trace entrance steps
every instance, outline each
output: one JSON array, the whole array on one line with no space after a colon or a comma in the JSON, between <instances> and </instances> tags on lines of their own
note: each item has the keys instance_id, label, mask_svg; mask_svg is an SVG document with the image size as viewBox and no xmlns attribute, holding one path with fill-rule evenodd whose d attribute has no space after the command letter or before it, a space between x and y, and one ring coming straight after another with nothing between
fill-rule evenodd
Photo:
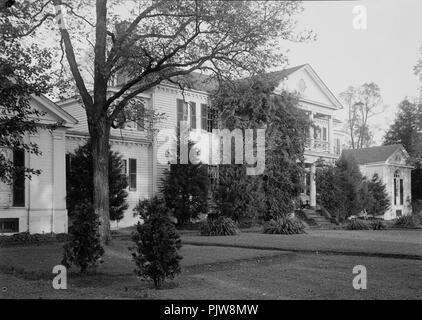
<instances>
[{"instance_id":1,"label":"entrance steps","mask_svg":"<svg viewBox=\"0 0 422 320\"><path fill-rule=\"evenodd\" d=\"M323 214L322 209L318 206L314 209L310 208L308 209L304 209L302 210L310 227L315 229L322 228L328 228L332 229L337 227L337 225L331 221L331 219L327 217Z\"/></svg>"}]
</instances>

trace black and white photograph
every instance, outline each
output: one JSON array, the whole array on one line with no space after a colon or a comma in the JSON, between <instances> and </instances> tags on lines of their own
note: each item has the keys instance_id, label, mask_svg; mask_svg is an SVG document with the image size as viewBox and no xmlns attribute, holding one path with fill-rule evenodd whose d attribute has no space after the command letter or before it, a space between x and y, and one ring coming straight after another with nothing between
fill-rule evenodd
<instances>
[{"instance_id":1,"label":"black and white photograph","mask_svg":"<svg viewBox=\"0 0 422 320\"><path fill-rule=\"evenodd\" d=\"M264 300L279 300L270 306L280 311L282 300L422 300L422 18L422 2L417 0L297 1L185 0L0 0L0 300L14 302L26 300L127 301L139 308L145 305L155 313L154 319L227 318L261 316L271 308Z\"/></svg>"}]
</instances>

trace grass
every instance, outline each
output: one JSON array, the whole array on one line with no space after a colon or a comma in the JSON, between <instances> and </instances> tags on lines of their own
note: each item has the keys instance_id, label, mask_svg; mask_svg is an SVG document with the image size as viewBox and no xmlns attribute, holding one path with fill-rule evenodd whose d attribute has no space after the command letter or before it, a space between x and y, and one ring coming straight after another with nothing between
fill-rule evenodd
<instances>
[{"instance_id":1,"label":"grass","mask_svg":"<svg viewBox=\"0 0 422 320\"><path fill-rule=\"evenodd\" d=\"M53 290L51 283L54 276L51 272L54 265L60 263L62 250L60 244L50 244L41 246L0 248L0 298L36 298L97 299L117 298L132 299L224 299L422 299L422 261L416 260L383 258L358 255L354 256L311 253L306 254L280 251L283 247L316 249L333 248L344 250L355 250L365 248L368 252L375 249L393 253L398 250L422 254L420 241L422 232L416 231L407 231L389 230L381 233L374 231L352 231L337 230L332 232L322 231L313 231L308 235L296 235L292 236L256 234L250 233L232 237L204 237L188 235L182 236L183 240L209 241L208 246L184 245L182 251L182 274L167 283L163 289L157 291L153 289L150 282L142 281L133 274L134 265L127 248L132 242L117 239L106 250L105 263L100 266L96 274L85 276L70 272L68 279L68 290ZM357 291L352 288L352 268L358 264L366 266L368 274L368 290ZM211 242L217 242L221 245L250 245L261 246L260 250L235 247L214 247ZM271 247L279 248L277 251L267 250Z\"/></svg>"},{"instance_id":2,"label":"grass","mask_svg":"<svg viewBox=\"0 0 422 320\"><path fill-rule=\"evenodd\" d=\"M60 264L63 251L61 244L49 244L38 246L16 247L0 248L0 272L17 275L25 279L50 279L52 275L52 270L54 266ZM263 257L279 255L279 252L268 250L255 250L236 248L227 248L209 247L205 248L197 246L186 245L182 247L181 252L183 259L181 263L183 268L194 266L231 261L252 259L258 257ZM119 241L115 240L111 246L107 246L103 264L98 267L97 273L101 274L118 275L132 275L135 266L128 248L132 243L128 241ZM78 270L74 269L70 269L70 273L76 274Z\"/></svg>"},{"instance_id":3,"label":"grass","mask_svg":"<svg viewBox=\"0 0 422 320\"><path fill-rule=\"evenodd\" d=\"M30 281L0 273L0 286L8 289L0 294L0 298L31 298L102 299L112 298L135 299L212 299L422 299L422 286L420 281L422 274L422 262L418 261L393 259L382 259L367 257L354 257L321 255L283 254L285 255L240 261L219 263L206 266L186 268L183 274L167 284L162 290L153 290L149 283L143 282L132 275L122 275L100 274L87 277L70 277L67 290L54 290L51 286L51 280L40 280ZM368 275L368 290L355 291L352 286L353 275L352 268L358 264L366 266Z\"/></svg>"}]
</instances>

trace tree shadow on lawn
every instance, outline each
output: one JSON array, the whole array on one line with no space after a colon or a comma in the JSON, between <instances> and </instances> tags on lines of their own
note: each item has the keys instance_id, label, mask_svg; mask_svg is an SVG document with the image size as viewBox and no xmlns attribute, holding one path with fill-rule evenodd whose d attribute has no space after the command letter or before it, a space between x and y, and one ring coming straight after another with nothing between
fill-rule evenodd
<instances>
[{"instance_id":1,"label":"tree shadow on lawn","mask_svg":"<svg viewBox=\"0 0 422 320\"><path fill-rule=\"evenodd\" d=\"M106 253L103 259L104 263L100 264L96 270L87 274L80 274L77 268L69 268L68 273L68 282L70 287L87 288L102 291L101 289L113 291L119 291L118 295L130 291L136 295L143 295L143 291L151 289L153 285L151 281L145 281L136 276L134 271L135 266L128 248L132 245L130 241L114 241L111 245L106 247ZM0 272L17 277L24 280L47 280L50 284L55 276L52 272L54 266L62 264L63 244L49 244L37 246L25 246L0 248ZM261 250L256 250L236 248L210 247L202 247L185 245L182 249L183 258L182 263L182 273L173 280L167 280L162 290L178 287L178 278L212 270L220 270L229 269L240 261L259 261L286 253Z\"/></svg>"}]
</instances>

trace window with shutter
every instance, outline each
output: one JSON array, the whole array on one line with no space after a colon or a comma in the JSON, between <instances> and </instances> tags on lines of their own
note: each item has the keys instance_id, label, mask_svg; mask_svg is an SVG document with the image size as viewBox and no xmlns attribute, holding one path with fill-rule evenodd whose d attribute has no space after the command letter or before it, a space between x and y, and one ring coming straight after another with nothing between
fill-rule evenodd
<instances>
[{"instance_id":1,"label":"window with shutter","mask_svg":"<svg viewBox=\"0 0 422 320\"><path fill-rule=\"evenodd\" d=\"M184 101L180 99L177 99L177 126L178 128L180 126L180 122L183 121L184 115Z\"/></svg>"},{"instance_id":2,"label":"window with shutter","mask_svg":"<svg viewBox=\"0 0 422 320\"><path fill-rule=\"evenodd\" d=\"M192 129L196 129L196 103L192 102L190 102L190 128Z\"/></svg>"},{"instance_id":3,"label":"window with shutter","mask_svg":"<svg viewBox=\"0 0 422 320\"><path fill-rule=\"evenodd\" d=\"M14 150L13 155L13 164L14 168L18 170L14 176L13 185L13 207L25 207L25 175L24 171L25 161L25 152L22 150Z\"/></svg>"},{"instance_id":4,"label":"window with shutter","mask_svg":"<svg viewBox=\"0 0 422 320\"><path fill-rule=\"evenodd\" d=\"M212 132L212 129L217 128L217 114L216 110L210 110L208 107L208 109L207 116L208 114L207 123L207 130L208 132Z\"/></svg>"},{"instance_id":5,"label":"window with shutter","mask_svg":"<svg viewBox=\"0 0 422 320\"><path fill-rule=\"evenodd\" d=\"M208 108L206 104L201 104L201 129L203 130L207 130L207 126L208 112Z\"/></svg>"},{"instance_id":6,"label":"window with shutter","mask_svg":"<svg viewBox=\"0 0 422 320\"><path fill-rule=\"evenodd\" d=\"M129 191L136 191L137 187L137 160L135 159L129 159Z\"/></svg>"}]
</instances>

